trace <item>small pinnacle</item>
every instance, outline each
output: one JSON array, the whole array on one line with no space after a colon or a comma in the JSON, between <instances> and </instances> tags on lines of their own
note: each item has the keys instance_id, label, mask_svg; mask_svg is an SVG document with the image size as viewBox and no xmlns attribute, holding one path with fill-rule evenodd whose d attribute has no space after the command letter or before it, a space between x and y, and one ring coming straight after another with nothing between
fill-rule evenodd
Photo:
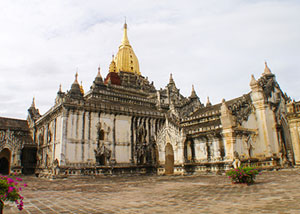
<instances>
[{"instance_id":1,"label":"small pinnacle","mask_svg":"<svg viewBox=\"0 0 300 214\"><path fill-rule=\"evenodd\" d=\"M97 77L98 77L102 78L101 74L101 70L99 65L98 70Z\"/></svg>"},{"instance_id":2,"label":"small pinnacle","mask_svg":"<svg viewBox=\"0 0 300 214\"><path fill-rule=\"evenodd\" d=\"M170 76L169 83L174 83L173 76L172 78L172 73L170 73Z\"/></svg>"},{"instance_id":3,"label":"small pinnacle","mask_svg":"<svg viewBox=\"0 0 300 214\"><path fill-rule=\"evenodd\" d=\"M250 86L256 85L257 84L257 80L255 78L253 74L251 76Z\"/></svg>"},{"instance_id":4,"label":"small pinnacle","mask_svg":"<svg viewBox=\"0 0 300 214\"><path fill-rule=\"evenodd\" d=\"M32 102L31 107L35 108L35 98L34 96Z\"/></svg>"},{"instance_id":5,"label":"small pinnacle","mask_svg":"<svg viewBox=\"0 0 300 214\"><path fill-rule=\"evenodd\" d=\"M192 87L191 96L189 97L193 98L197 97L196 93L194 89L194 85L192 85Z\"/></svg>"},{"instance_id":6,"label":"small pinnacle","mask_svg":"<svg viewBox=\"0 0 300 214\"><path fill-rule=\"evenodd\" d=\"M268 66L266 61L265 60L265 65L264 74L272 74L271 71Z\"/></svg>"}]
</instances>

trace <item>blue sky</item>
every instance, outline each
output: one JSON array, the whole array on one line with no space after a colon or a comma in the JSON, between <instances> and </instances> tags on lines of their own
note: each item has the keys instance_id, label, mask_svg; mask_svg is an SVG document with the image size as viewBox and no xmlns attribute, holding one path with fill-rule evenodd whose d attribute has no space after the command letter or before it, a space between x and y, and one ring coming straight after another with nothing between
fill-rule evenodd
<instances>
[{"instance_id":1,"label":"blue sky","mask_svg":"<svg viewBox=\"0 0 300 214\"><path fill-rule=\"evenodd\" d=\"M141 0L121 1L99 1L93 0L81 1L67 0L63 1L57 0L46 1L21 0L13 1L5 0L0 2L0 116L25 119L33 96L35 96L37 106L43 114L53 105L59 85L62 84L63 91L69 90L77 68L79 73L79 80L83 82L84 90L88 91L97 73L97 68L100 64L103 77L107 74L112 54L116 53L122 37L122 27L126 15L128 26L128 34L130 42L139 60L141 73L153 81L157 89L165 87L171 73L180 92L189 97L193 83L201 101L205 103L208 95L213 104L221 102L222 98L228 100L242 95L250 91L249 85L251 74L258 78L264 70L265 59L279 82L281 89L294 99L300 100L300 27L300 1L242 1L236 0L220 1L192 1L162 0L145 1Z\"/></svg>"}]
</instances>

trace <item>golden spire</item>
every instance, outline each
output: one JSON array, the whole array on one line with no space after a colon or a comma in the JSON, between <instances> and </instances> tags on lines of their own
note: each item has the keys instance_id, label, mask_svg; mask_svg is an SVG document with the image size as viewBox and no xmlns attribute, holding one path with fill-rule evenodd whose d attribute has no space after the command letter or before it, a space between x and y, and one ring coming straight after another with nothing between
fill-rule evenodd
<instances>
[{"instance_id":1,"label":"golden spire","mask_svg":"<svg viewBox=\"0 0 300 214\"><path fill-rule=\"evenodd\" d=\"M123 72L127 72L136 74L140 75L139 64L138 60L129 42L127 34L127 24L125 20L123 31L123 37L120 47L119 45L119 50L115 57L113 61L114 61L116 68L114 72L118 72L122 71Z\"/></svg>"},{"instance_id":2,"label":"golden spire","mask_svg":"<svg viewBox=\"0 0 300 214\"><path fill-rule=\"evenodd\" d=\"M123 34L122 45L125 46L130 46L127 34L127 27L126 18L125 21L123 29Z\"/></svg>"},{"instance_id":3,"label":"golden spire","mask_svg":"<svg viewBox=\"0 0 300 214\"><path fill-rule=\"evenodd\" d=\"M84 90L83 87L82 82L81 80L80 90L82 94L84 94Z\"/></svg>"}]
</instances>

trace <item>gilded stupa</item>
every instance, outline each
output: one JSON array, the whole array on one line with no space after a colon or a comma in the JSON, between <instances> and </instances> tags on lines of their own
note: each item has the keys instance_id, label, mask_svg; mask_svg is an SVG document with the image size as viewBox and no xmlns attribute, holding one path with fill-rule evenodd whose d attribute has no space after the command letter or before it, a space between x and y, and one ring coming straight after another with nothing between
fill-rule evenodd
<instances>
[{"instance_id":1,"label":"gilded stupa","mask_svg":"<svg viewBox=\"0 0 300 214\"><path fill-rule=\"evenodd\" d=\"M120 72L120 71L133 73L136 74L140 75L139 64L138 60L129 42L127 34L127 24L125 21L124 28L123 38L120 46L118 52L114 58L114 59L116 66L116 72Z\"/></svg>"}]
</instances>

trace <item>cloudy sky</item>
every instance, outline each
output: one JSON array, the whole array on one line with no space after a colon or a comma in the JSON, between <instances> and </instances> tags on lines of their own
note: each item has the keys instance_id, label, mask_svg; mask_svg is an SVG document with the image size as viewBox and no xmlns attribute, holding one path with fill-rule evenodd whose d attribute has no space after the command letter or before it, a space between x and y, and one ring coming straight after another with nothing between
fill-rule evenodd
<instances>
[{"instance_id":1,"label":"cloudy sky","mask_svg":"<svg viewBox=\"0 0 300 214\"><path fill-rule=\"evenodd\" d=\"M0 0L0 116L25 119L33 97L36 97L36 105L43 114L53 105L59 85L62 84L63 91L69 90L77 70L86 92L97 74L97 66L101 67L103 77L107 74L112 54L116 53L122 37L122 29L125 15L127 19L129 40L139 60L141 73L153 81L157 89L165 87L171 72L177 86L183 95L189 96L193 84L201 101L205 103L208 95L213 104L220 102L222 98L228 100L249 92L249 83L251 74L258 78L264 70L265 59L279 82L281 89L294 99L300 100L300 1L294 0L217 0L191 0L187 1L171 0L113 0L109 1L91 0L14 0Z\"/></svg>"}]
</instances>

